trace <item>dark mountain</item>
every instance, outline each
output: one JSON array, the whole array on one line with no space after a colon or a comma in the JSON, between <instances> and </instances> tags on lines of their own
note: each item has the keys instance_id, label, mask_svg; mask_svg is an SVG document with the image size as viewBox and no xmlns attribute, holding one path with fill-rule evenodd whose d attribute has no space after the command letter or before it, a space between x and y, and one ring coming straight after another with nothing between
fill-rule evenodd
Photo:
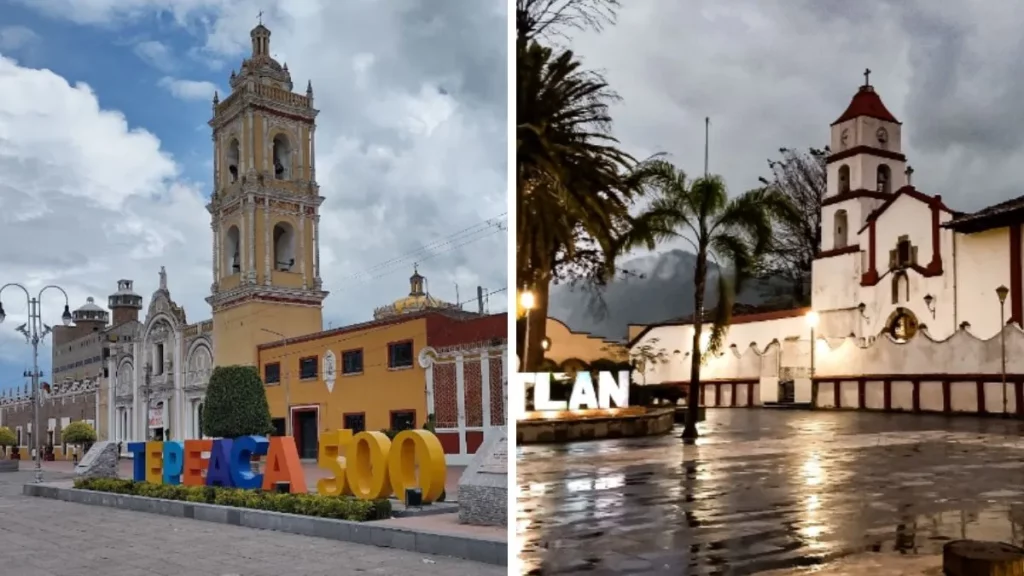
<instances>
[{"instance_id":1,"label":"dark mountain","mask_svg":"<svg viewBox=\"0 0 1024 576\"><path fill-rule=\"evenodd\" d=\"M605 306L596 305L594 295L585 290L564 285L557 285L552 288L549 309L549 315L566 323L570 328L614 339L626 339L627 325L662 322L691 315L693 310L695 255L676 249L664 253L644 255L624 261L619 266L640 276L622 276L610 283L601 293ZM786 307L788 303L786 282L774 281L750 282L737 299L738 303L753 305L771 304ZM709 280L707 308L714 307L714 282L717 278L718 268L712 265Z\"/></svg>"}]
</instances>

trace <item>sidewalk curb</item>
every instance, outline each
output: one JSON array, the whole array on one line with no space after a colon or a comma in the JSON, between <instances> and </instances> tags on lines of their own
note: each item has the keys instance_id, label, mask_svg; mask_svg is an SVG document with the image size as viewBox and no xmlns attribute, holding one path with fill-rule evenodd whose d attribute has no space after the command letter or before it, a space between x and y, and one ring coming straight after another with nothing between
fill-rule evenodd
<instances>
[{"instance_id":1,"label":"sidewalk curb","mask_svg":"<svg viewBox=\"0 0 1024 576\"><path fill-rule=\"evenodd\" d=\"M294 534L451 557L502 566L507 566L507 541L377 525L371 522L358 522L222 506L66 488L45 484L23 484L23 495L60 500L82 504L95 505L265 530L272 530Z\"/></svg>"}]
</instances>

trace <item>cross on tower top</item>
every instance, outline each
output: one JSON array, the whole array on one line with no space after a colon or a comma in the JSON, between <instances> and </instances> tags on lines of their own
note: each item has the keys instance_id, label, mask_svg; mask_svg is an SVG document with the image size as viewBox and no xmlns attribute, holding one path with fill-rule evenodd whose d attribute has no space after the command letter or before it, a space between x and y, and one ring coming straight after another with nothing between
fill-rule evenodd
<instances>
[{"instance_id":1,"label":"cross on tower top","mask_svg":"<svg viewBox=\"0 0 1024 576\"><path fill-rule=\"evenodd\" d=\"M864 76L865 80L864 82L864 86L868 86L870 85L869 78L871 71L870 69L866 68L864 72Z\"/></svg>"},{"instance_id":2,"label":"cross on tower top","mask_svg":"<svg viewBox=\"0 0 1024 576\"><path fill-rule=\"evenodd\" d=\"M259 25L262 25L262 18L263 12L261 9L258 14L258 21Z\"/></svg>"},{"instance_id":3,"label":"cross on tower top","mask_svg":"<svg viewBox=\"0 0 1024 576\"><path fill-rule=\"evenodd\" d=\"M914 170L909 164L905 169L905 173L907 178L907 185L909 186L911 185L912 177Z\"/></svg>"}]
</instances>

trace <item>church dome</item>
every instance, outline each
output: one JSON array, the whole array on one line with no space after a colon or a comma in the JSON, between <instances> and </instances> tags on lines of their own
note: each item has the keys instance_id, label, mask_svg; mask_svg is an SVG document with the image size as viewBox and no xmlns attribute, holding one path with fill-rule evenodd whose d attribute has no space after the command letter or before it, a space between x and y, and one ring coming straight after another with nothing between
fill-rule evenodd
<instances>
[{"instance_id":1,"label":"church dome","mask_svg":"<svg viewBox=\"0 0 1024 576\"><path fill-rule=\"evenodd\" d=\"M86 303L71 314L75 323L82 322L98 322L107 323L109 319L109 313L101 307L95 304L94 298L88 297Z\"/></svg>"},{"instance_id":2,"label":"church dome","mask_svg":"<svg viewBox=\"0 0 1024 576\"><path fill-rule=\"evenodd\" d=\"M409 295L398 299L391 304L377 308L374 312L374 319L377 320L405 314L409 314L432 309L458 309L459 305L440 300L430 295L426 289L426 278L418 273L418 269L414 268L414 274L409 278L410 290Z\"/></svg>"}]
</instances>

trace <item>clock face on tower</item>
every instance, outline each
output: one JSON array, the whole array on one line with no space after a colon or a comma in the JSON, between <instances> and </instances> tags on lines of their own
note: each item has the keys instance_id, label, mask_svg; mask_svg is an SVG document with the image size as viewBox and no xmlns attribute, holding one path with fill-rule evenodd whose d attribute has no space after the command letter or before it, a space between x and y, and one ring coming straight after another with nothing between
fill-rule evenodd
<instances>
[{"instance_id":1,"label":"clock face on tower","mask_svg":"<svg viewBox=\"0 0 1024 576\"><path fill-rule=\"evenodd\" d=\"M848 147L849 143L849 129L845 129L841 132L840 141L841 147L844 149Z\"/></svg>"},{"instance_id":2,"label":"clock face on tower","mask_svg":"<svg viewBox=\"0 0 1024 576\"><path fill-rule=\"evenodd\" d=\"M888 141L888 134L885 128L879 128L876 133L876 137L880 145L885 145Z\"/></svg>"}]
</instances>

